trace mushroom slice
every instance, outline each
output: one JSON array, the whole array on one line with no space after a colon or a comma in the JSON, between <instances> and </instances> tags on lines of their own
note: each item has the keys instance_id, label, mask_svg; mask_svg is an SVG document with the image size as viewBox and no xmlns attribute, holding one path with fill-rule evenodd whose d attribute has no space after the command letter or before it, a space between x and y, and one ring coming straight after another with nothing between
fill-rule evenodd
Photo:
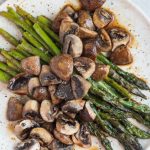
<instances>
[{"instance_id":1,"label":"mushroom slice","mask_svg":"<svg viewBox=\"0 0 150 150\"><path fill-rule=\"evenodd\" d=\"M40 144L37 140L33 139L28 139L28 140L21 142L18 144L17 145L15 148L15 150L41 150Z\"/></svg>"},{"instance_id":2,"label":"mushroom slice","mask_svg":"<svg viewBox=\"0 0 150 150\"><path fill-rule=\"evenodd\" d=\"M81 0L81 1L83 8L87 9L85 10L93 11L97 8L101 7L105 2L107 0Z\"/></svg>"},{"instance_id":3,"label":"mushroom slice","mask_svg":"<svg viewBox=\"0 0 150 150\"><path fill-rule=\"evenodd\" d=\"M96 46L99 53L102 52L107 52L111 50L112 50L112 43L108 33L107 34L106 30L102 29L100 30L99 31L99 35L97 39L96 40Z\"/></svg>"},{"instance_id":4,"label":"mushroom slice","mask_svg":"<svg viewBox=\"0 0 150 150\"><path fill-rule=\"evenodd\" d=\"M27 58L26 58L21 61L21 65L23 70L27 73L33 75L39 75L41 70L40 57L38 56L32 56Z\"/></svg>"},{"instance_id":5,"label":"mushroom slice","mask_svg":"<svg viewBox=\"0 0 150 150\"><path fill-rule=\"evenodd\" d=\"M41 71L39 78L40 82L42 86L48 86L52 84L58 84L62 82L57 76L52 73L49 66L47 65L43 65Z\"/></svg>"},{"instance_id":6,"label":"mushroom slice","mask_svg":"<svg viewBox=\"0 0 150 150\"><path fill-rule=\"evenodd\" d=\"M96 68L94 74L93 72L92 78L97 81L103 80L108 76L110 68L110 66L102 64L96 64Z\"/></svg>"},{"instance_id":7,"label":"mushroom slice","mask_svg":"<svg viewBox=\"0 0 150 150\"><path fill-rule=\"evenodd\" d=\"M49 100L46 100L42 101L40 109L40 113L43 120L47 122L54 122L55 119L58 112L58 108L56 106L52 105L50 101Z\"/></svg>"},{"instance_id":8,"label":"mushroom slice","mask_svg":"<svg viewBox=\"0 0 150 150\"><path fill-rule=\"evenodd\" d=\"M30 79L28 83L28 92L31 97L33 94L33 92L36 87L40 87L40 82L38 78L39 77L34 77Z\"/></svg>"},{"instance_id":9,"label":"mushroom slice","mask_svg":"<svg viewBox=\"0 0 150 150\"><path fill-rule=\"evenodd\" d=\"M65 54L61 54L63 55L56 56L51 59L50 66L53 73L61 79L65 81L68 81L70 78L73 72L73 57L72 59L71 55Z\"/></svg>"},{"instance_id":10,"label":"mushroom slice","mask_svg":"<svg viewBox=\"0 0 150 150\"><path fill-rule=\"evenodd\" d=\"M92 17L91 17L89 12L85 10L80 10L79 13L78 18L78 22L79 26L86 28L93 31L95 30L95 27L93 23Z\"/></svg>"},{"instance_id":11,"label":"mushroom slice","mask_svg":"<svg viewBox=\"0 0 150 150\"><path fill-rule=\"evenodd\" d=\"M118 65L124 65L131 64L133 61L133 57L128 47L124 45L121 45L117 47L110 55L110 60L114 63Z\"/></svg>"},{"instance_id":12,"label":"mushroom slice","mask_svg":"<svg viewBox=\"0 0 150 150\"><path fill-rule=\"evenodd\" d=\"M70 136L62 134L55 129L54 131L54 135L56 139L57 139L61 142L67 145L72 145L73 143L73 142Z\"/></svg>"},{"instance_id":13,"label":"mushroom slice","mask_svg":"<svg viewBox=\"0 0 150 150\"><path fill-rule=\"evenodd\" d=\"M8 84L8 89L14 92L14 93L24 95L28 93L28 91L27 86L28 82L32 76L25 73L21 73L17 75L10 80Z\"/></svg>"},{"instance_id":14,"label":"mushroom slice","mask_svg":"<svg viewBox=\"0 0 150 150\"><path fill-rule=\"evenodd\" d=\"M24 118L34 119L35 117L39 116L39 103L35 100L30 100L26 102L23 108L23 113L22 114Z\"/></svg>"},{"instance_id":15,"label":"mushroom slice","mask_svg":"<svg viewBox=\"0 0 150 150\"><path fill-rule=\"evenodd\" d=\"M81 113L79 114L81 119L86 122L90 122L94 120L95 120L96 116L96 115L91 107L91 105L89 101L87 101L83 110L79 112Z\"/></svg>"},{"instance_id":16,"label":"mushroom slice","mask_svg":"<svg viewBox=\"0 0 150 150\"><path fill-rule=\"evenodd\" d=\"M30 137L37 139L40 143L41 146L46 146L50 145L53 140L53 137L51 133L46 130L47 129L42 128L38 127L40 128L36 128L32 129L30 133Z\"/></svg>"},{"instance_id":17,"label":"mushroom slice","mask_svg":"<svg viewBox=\"0 0 150 150\"><path fill-rule=\"evenodd\" d=\"M90 133L86 124L82 124L84 125L81 125L80 130L74 135L72 137L74 143L84 148L88 148L91 147L91 137Z\"/></svg>"},{"instance_id":18,"label":"mushroom slice","mask_svg":"<svg viewBox=\"0 0 150 150\"><path fill-rule=\"evenodd\" d=\"M22 114L23 106L21 102L20 102L18 98L14 97L11 97L8 102L7 111L7 119L10 121L14 121L18 120L22 118Z\"/></svg>"},{"instance_id":19,"label":"mushroom slice","mask_svg":"<svg viewBox=\"0 0 150 150\"><path fill-rule=\"evenodd\" d=\"M128 32L124 29L122 28L117 27L110 29L108 32L112 41L113 46L112 50L113 52L116 48L117 47L121 45L127 45L130 41L130 36Z\"/></svg>"},{"instance_id":20,"label":"mushroom slice","mask_svg":"<svg viewBox=\"0 0 150 150\"><path fill-rule=\"evenodd\" d=\"M114 17L110 12L103 8L97 8L94 13L93 17L93 21L96 27L100 29L105 27L109 25L114 19Z\"/></svg>"},{"instance_id":21,"label":"mushroom slice","mask_svg":"<svg viewBox=\"0 0 150 150\"><path fill-rule=\"evenodd\" d=\"M94 73L95 69L95 62L89 58L85 57L78 57L80 58L75 58L74 61L74 65L77 71L86 79L88 78Z\"/></svg>"},{"instance_id":22,"label":"mushroom slice","mask_svg":"<svg viewBox=\"0 0 150 150\"><path fill-rule=\"evenodd\" d=\"M75 118L75 116L78 112L82 110L85 104L85 101L83 100L79 99L77 100L72 100L65 103L61 108L64 113L72 118Z\"/></svg>"},{"instance_id":23,"label":"mushroom slice","mask_svg":"<svg viewBox=\"0 0 150 150\"><path fill-rule=\"evenodd\" d=\"M64 12L68 14L69 16L73 16L75 12L74 8L70 5L66 5L63 9L62 12ZM60 13L61 13L61 12L60 11Z\"/></svg>"},{"instance_id":24,"label":"mushroom slice","mask_svg":"<svg viewBox=\"0 0 150 150\"><path fill-rule=\"evenodd\" d=\"M39 127L39 124L32 120L27 119L25 120L24 120L15 125L15 129L14 130L15 134L20 140L24 140L25 139L29 136L30 132L33 128Z\"/></svg>"},{"instance_id":25,"label":"mushroom slice","mask_svg":"<svg viewBox=\"0 0 150 150\"><path fill-rule=\"evenodd\" d=\"M67 53L71 55L73 58L78 57L80 57L82 53L83 49L83 44L80 38L75 35L71 34L70 34L66 36L64 41L63 52L64 54L68 54Z\"/></svg>"},{"instance_id":26,"label":"mushroom slice","mask_svg":"<svg viewBox=\"0 0 150 150\"><path fill-rule=\"evenodd\" d=\"M63 114L60 114L57 119L56 122L56 127L57 131L65 135L72 135L78 132L78 131L80 127L80 125L78 121L74 120L67 116Z\"/></svg>"}]
</instances>

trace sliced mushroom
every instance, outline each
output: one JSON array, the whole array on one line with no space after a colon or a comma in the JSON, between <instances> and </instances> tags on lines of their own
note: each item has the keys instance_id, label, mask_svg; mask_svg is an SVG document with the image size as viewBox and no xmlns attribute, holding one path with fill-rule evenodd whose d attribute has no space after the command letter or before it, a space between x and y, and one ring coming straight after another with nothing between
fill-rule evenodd
<instances>
[{"instance_id":1,"label":"sliced mushroom","mask_svg":"<svg viewBox=\"0 0 150 150\"><path fill-rule=\"evenodd\" d=\"M24 118L34 119L35 117L39 116L39 103L35 100L30 100L26 102L23 108L23 113L22 114Z\"/></svg>"},{"instance_id":2,"label":"sliced mushroom","mask_svg":"<svg viewBox=\"0 0 150 150\"><path fill-rule=\"evenodd\" d=\"M38 78L39 77L34 77L30 79L28 83L28 92L31 97L33 94L34 89L38 87L40 87L40 82Z\"/></svg>"},{"instance_id":3,"label":"sliced mushroom","mask_svg":"<svg viewBox=\"0 0 150 150\"><path fill-rule=\"evenodd\" d=\"M112 51L114 51L114 49L117 49L115 48L121 45L127 45L130 41L130 36L128 32L124 29L122 28L117 27L110 29L108 32L112 41L113 46Z\"/></svg>"},{"instance_id":4,"label":"sliced mushroom","mask_svg":"<svg viewBox=\"0 0 150 150\"><path fill-rule=\"evenodd\" d=\"M90 133L86 124L82 124L84 125L81 125L80 130L74 135L72 137L74 143L84 148L88 148L91 147L91 137Z\"/></svg>"},{"instance_id":5,"label":"sliced mushroom","mask_svg":"<svg viewBox=\"0 0 150 150\"><path fill-rule=\"evenodd\" d=\"M83 44L80 38L75 35L71 34L70 34L66 36L64 41L63 52L64 54L68 54L67 53L71 55L73 58L78 57L80 57L82 53L83 49Z\"/></svg>"},{"instance_id":6,"label":"sliced mushroom","mask_svg":"<svg viewBox=\"0 0 150 150\"><path fill-rule=\"evenodd\" d=\"M110 60L114 63L118 65L124 65L131 64L133 61L133 57L128 47L124 45L120 45L122 46L118 46L110 55Z\"/></svg>"},{"instance_id":7,"label":"sliced mushroom","mask_svg":"<svg viewBox=\"0 0 150 150\"><path fill-rule=\"evenodd\" d=\"M86 28L93 31L95 30L95 26L94 26L92 18L89 12L85 10L80 10L79 13L78 18L78 22L79 26Z\"/></svg>"},{"instance_id":8,"label":"sliced mushroom","mask_svg":"<svg viewBox=\"0 0 150 150\"><path fill-rule=\"evenodd\" d=\"M17 75L10 80L8 84L8 89L12 91L17 94L21 94L22 95L23 94L24 95L28 93L28 91L27 86L28 82L32 76L25 73L21 73Z\"/></svg>"},{"instance_id":9,"label":"sliced mushroom","mask_svg":"<svg viewBox=\"0 0 150 150\"><path fill-rule=\"evenodd\" d=\"M78 75L73 75L75 76L72 76L71 80L71 84L73 92L74 95L76 99L82 99L88 92L91 86L91 84L83 78L82 77Z\"/></svg>"},{"instance_id":10,"label":"sliced mushroom","mask_svg":"<svg viewBox=\"0 0 150 150\"><path fill-rule=\"evenodd\" d=\"M7 111L7 119L10 121L14 121L18 120L22 118L23 105L22 104L18 99L19 98L13 97L11 97L8 102Z\"/></svg>"},{"instance_id":11,"label":"sliced mushroom","mask_svg":"<svg viewBox=\"0 0 150 150\"><path fill-rule=\"evenodd\" d=\"M72 100L65 103L61 108L64 113L72 118L75 118L75 116L78 112L82 110L85 104L85 101L83 100L79 99L77 100Z\"/></svg>"},{"instance_id":12,"label":"sliced mushroom","mask_svg":"<svg viewBox=\"0 0 150 150\"><path fill-rule=\"evenodd\" d=\"M40 124L40 128L41 127L45 129L50 132L53 132L55 128L55 122L50 123L48 122L44 122Z\"/></svg>"},{"instance_id":13,"label":"sliced mushroom","mask_svg":"<svg viewBox=\"0 0 150 150\"><path fill-rule=\"evenodd\" d=\"M55 85L50 85L48 88L48 90L50 94L52 103L55 105L59 104L59 102L60 104L62 100L56 97L55 95L57 86Z\"/></svg>"},{"instance_id":14,"label":"sliced mushroom","mask_svg":"<svg viewBox=\"0 0 150 150\"><path fill-rule=\"evenodd\" d=\"M24 120L15 125L15 129L14 130L15 134L20 140L24 140L25 139L29 136L30 132L33 128L39 127L39 124L32 120L27 119L25 120Z\"/></svg>"},{"instance_id":15,"label":"sliced mushroom","mask_svg":"<svg viewBox=\"0 0 150 150\"><path fill-rule=\"evenodd\" d=\"M72 17L73 16L75 12L74 8L70 5L66 5L63 9L62 12L64 12L68 14L68 15Z\"/></svg>"},{"instance_id":16,"label":"sliced mushroom","mask_svg":"<svg viewBox=\"0 0 150 150\"><path fill-rule=\"evenodd\" d=\"M112 50L112 43L108 33L107 34L106 30L102 29L100 30L99 31L99 35L97 39L96 40L96 44L97 50L99 53L102 52L107 52Z\"/></svg>"},{"instance_id":17,"label":"sliced mushroom","mask_svg":"<svg viewBox=\"0 0 150 150\"><path fill-rule=\"evenodd\" d=\"M41 149L39 150L50 150L46 147L41 147Z\"/></svg>"},{"instance_id":18,"label":"sliced mushroom","mask_svg":"<svg viewBox=\"0 0 150 150\"><path fill-rule=\"evenodd\" d=\"M55 129L54 131L54 135L56 139L57 139L61 142L67 145L72 145L73 143L73 142L70 136L62 134Z\"/></svg>"},{"instance_id":19,"label":"sliced mushroom","mask_svg":"<svg viewBox=\"0 0 150 150\"><path fill-rule=\"evenodd\" d=\"M42 128L38 127L40 128L36 128L32 129L30 133L30 137L37 139L40 143L41 146L46 146L50 145L53 140L53 137L51 133L46 130L47 129Z\"/></svg>"},{"instance_id":20,"label":"sliced mushroom","mask_svg":"<svg viewBox=\"0 0 150 150\"><path fill-rule=\"evenodd\" d=\"M83 8L87 9L85 10L93 11L97 8L101 7L105 2L107 0L80 0L82 4Z\"/></svg>"},{"instance_id":21,"label":"sliced mushroom","mask_svg":"<svg viewBox=\"0 0 150 150\"><path fill-rule=\"evenodd\" d=\"M79 125L78 121L74 120L63 114L60 114L57 119L56 122L56 127L57 131L65 135L72 135L78 132L78 131L80 127L80 123Z\"/></svg>"},{"instance_id":22,"label":"sliced mushroom","mask_svg":"<svg viewBox=\"0 0 150 150\"><path fill-rule=\"evenodd\" d=\"M24 71L29 74L34 75L39 75L41 70L40 57L38 56L32 56L27 58L26 58L21 61L21 66Z\"/></svg>"},{"instance_id":23,"label":"sliced mushroom","mask_svg":"<svg viewBox=\"0 0 150 150\"><path fill-rule=\"evenodd\" d=\"M28 139L28 140L21 142L18 144L17 145L15 148L15 150L41 150L40 144L37 140L33 139Z\"/></svg>"},{"instance_id":24,"label":"sliced mushroom","mask_svg":"<svg viewBox=\"0 0 150 150\"><path fill-rule=\"evenodd\" d=\"M103 8L97 8L94 13L93 17L93 21L94 23L97 28L101 29L107 26L114 20L114 16L110 12Z\"/></svg>"},{"instance_id":25,"label":"sliced mushroom","mask_svg":"<svg viewBox=\"0 0 150 150\"><path fill-rule=\"evenodd\" d=\"M103 80L108 76L110 68L110 66L101 64L96 64L96 68L94 74L93 72L92 78L97 81Z\"/></svg>"},{"instance_id":26,"label":"sliced mushroom","mask_svg":"<svg viewBox=\"0 0 150 150\"><path fill-rule=\"evenodd\" d=\"M49 66L47 65L43 65L41 71L39 78L40 82L42 86L48 86L52 84L58 84L62 82L56 75L52 73Z\"/></svg>"},{"instance_id":27,"label":"sliced mushroom","mask_svg":"<svg viewBox=\"0 0 150 150\"><path fill-rule=\"evenodd\" d=\"M74 61L74 66L79 73L86 79L88 78L94 73L95 69L95 62L89 58L85 57L78 57L80 58L75 58Z\"/></svg>"},{"instance_id":28,"label":"sliced mushroom","mask_svg":"<svg viewBox=\"0 0 150 150\"><path fill-rule=\"evenodd\" d=\"M83 120L81 121L90 122L94 120L95 120L96 116L96 115L91 107L90 103L91 102L87 101L83 110L81 111L80 112L80 118Z\"/></svg>"},{"instance_id":29,"label":"sliced mushroom","mask_svg":"<svg viewBox=\"0 0 150 150\"><path fill-rule=\"evenodd\" d=\"M40 113L43 120L47 122L54 122L56 116L58 112L58 108L56 106L52 105L50 101L49 100L46 100L42 101L40 109Z\"/></svg>"},{"instance_id":30,"label":"sliced mushroom","mask_svg":"<svg viewBox=\"0 0 150 150\"><path fill-rule=\"evenodd\" d=\"M50 66L53 73L61 79L65 81L68 81L70 78L73 72L73 59L70 55L66 54L61 54L63 55L56 56L51 59Z\"/></svg>"}]
</instances>

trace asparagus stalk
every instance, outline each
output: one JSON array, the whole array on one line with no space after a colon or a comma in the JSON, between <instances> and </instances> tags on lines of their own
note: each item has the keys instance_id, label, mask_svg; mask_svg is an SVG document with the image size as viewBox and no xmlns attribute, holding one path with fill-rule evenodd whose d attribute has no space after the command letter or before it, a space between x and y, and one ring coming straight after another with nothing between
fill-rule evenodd
<instances>
[{"instance_id":1,"label":"asparagus stalk","mask_svg":"<svg viewBox=\"0 0 150 150\"><path fill-rule=\"evenodd\" d=\"M21 61L21 60L26 58L26 56L25 56L17 51L18 50L12 50L8 52L8 54L17 60Z\"/></svg>"},{"instance_id":2,"label":"asparagus stalk","mask_svg":"<svg viewBox=\"0 0 150 150\"><path fill-rule=\"evenodd\" d=\"M46 17L42 15L41 15L37 17L38 22L39 22L49 27L51 27L52 23L52 20L51 20Z\"/></svg>"},{"instance_id":3,"label":"asparagus stalk","mask_svg":"<svg viewBox=\"0 0 150 150\"><path fill-rule=\"evenodd\" d=\"M6 63L10 68L18 73L20 72L16 67L16 65L11 62L12 61L6 60Z\"/></svg>"},{"instance_id":4,"label":"asparagus stalk","mask_svg":"<svg viewBox=\"0 0 150 150\"><path fill-rule=\"evenodd\" d=\"M15 17L20 19L21 18L19 14L17 14L15 10L11 7L8 6L7 9L9 13L13 14L14 17L15 15Z\"/></svg>"},{"instance_id":5,"label":"asparagus stalk","mask_svg":"<svg viewBox=\"0 0 150 150\"><path fill-rule=\"evenodd\" d=\"M16 50L23 54L24 56L29 57L32 55L26 51L19 45L16 47Z\"/></svg>"},{"instance_id":6,"label":"asparagus stalk","mask_svg":"<svg viewBox=\"0 0 150 150\"><path fill-rule=\"evenodd\" d=\"M0 70L0 81L6 83L10 80L12 76L7 73L3 72L5 71Z\"/></svg>"}]
</instances>

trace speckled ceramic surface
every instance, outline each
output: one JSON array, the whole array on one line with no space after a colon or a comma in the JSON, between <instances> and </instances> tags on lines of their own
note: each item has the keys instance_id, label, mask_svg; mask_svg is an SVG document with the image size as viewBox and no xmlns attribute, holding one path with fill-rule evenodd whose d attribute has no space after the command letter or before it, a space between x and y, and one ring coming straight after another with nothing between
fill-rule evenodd
<instances>
[{"instance_id":1,"label":"speckled ceramic surface","mask_svg":"<svg viewBox=\"0 0 150 150\"><path fill-rule=\"evenodd\" d=\"M128 28L135 37L134 43L132 47L132 53L134 56L134 62L131 66L127 66L123 68L126 69L131 72L133 72L143 78L150 84L150 22L136 7L126 0L107 0L107 2L104 6L115 12L115 13L117 17L121 23L122 24ZM71 1L65 0L31 0L9 0L0 6L0 10L5 10L8 5L12 6L17 5L19 5L25 9L29 12L36 16L42 14L48 16L46 17L54 18L57 12L62 8L65 3L73 3L77 6L78 4L76 0L69 0ZM9 127L6 118L6 112L7 102L9 98L12 94L8 91L5 84L0 83L0 150L13 150L14 144L18 141L15 137L10 129L10 125ZM4 28L5 29L19 39L21 36L15 25L5 19L1 17L0 18L0 27ZM7 43L1 36L0 39L0 48L3 48L8 49L12 46ZM150 150L150 140L141 140L140 142L142 143L144 150ZM143 103L150 105L150 93L144 91L144 93L148 96L148 100L146 101L136 98L137 100L142 102ZM122 150L121 146L117 142L113 140L112 144L114 148L114 150Z\"/></svg>"}]
</instances>

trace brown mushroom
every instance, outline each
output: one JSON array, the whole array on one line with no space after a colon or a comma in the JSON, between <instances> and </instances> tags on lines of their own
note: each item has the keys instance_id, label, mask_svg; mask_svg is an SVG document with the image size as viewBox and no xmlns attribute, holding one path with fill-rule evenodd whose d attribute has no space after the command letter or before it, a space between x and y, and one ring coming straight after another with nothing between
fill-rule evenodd
<instances>
[{"instance_id":1,"label":"brown mushroom","mask_svg":"<svg viewBox=\"0 0 150 150\"><path fill-rule=\"evenodd\" d=\"M29 74L34 75L39 75L41 70L40 57L38 56L32 56L27 58L26 58L21 61L21 66L24 71Z\"/></svg>"},{"instance_id":2,"label":"brown mushroom","mask_svg":"<svg viewBox=\"0 0 150 150\"><path fill-rule=\"evenodd\" d=\"M96 27L100 29L101 29L109 25L114 19L114 17L110 12L103 8L97 8L94 13L93 17L93 21Z\"/></svg>"},{"instance_id":3,"label":"brown mushroom","mask_svg":"<svg viewBox=\"0 0 150 150\"><path fill-rule=\"evenodd\" d=\"M128 47L124 45L120 45L122 46L118 46L113 52L111 52L110 56L110 60L114 63L118 65L124 65L131 64L133 61L133 57Z\"/></svg>"},{"instance_id":4,"label":"brown mushroom","mask_svg":"<svg viewBox=\"0 0 150 150\"><path fill-rule=\"evenodd\" d=\"M103 80L108 76L110 68L110 66L102 64L96 64L96 68L94 74L93 72L92 78L97 81Z\"/></svg>"},{"instance_id":5,"label":"brown mushroom","mask_svg":"<svg viewBox=\"0 0 150 150\"><path fill-rule=\"evenodd\" d=\"M79 26L86 28L93 31L95 30L95 26L94 26L92 18L89 12L85 10L80 10L79 13L78 18L78 22Z\"/></svg>"},{"instance_id":6,"label":"brown mushroom","mask_svg":"<svg viewBox=\"0 0 150 150\"><path fill-rule=\"evenodd\" d=\"M66 54L61 54L63 55L56 56L51 59L50 64L51 69L54 74L61 79L65 81L68 81L70 78L73 72L73 59L70 55Z\"/></svg>"},{"instance_id":7,"label":"brown mushroom","mask_svg":"<svg viewBox=\"0 0 150 150\"><path fill-rule=\"evenodd\" d=\"M80 0L82 4L83 8L87 9L85 10L93 11L97 8L101 7L105 2L107 0Z\"/></svg>"},{"instance_id":8,"label":"brown mushroom","mask_svg":"<svg viewBox=\"0 0 150 150\"><path fill-rule=\"evenodd\" d=\"M18 120L22 118L23 105L22 104L19 100L19 99L15 97L11 97L8 102L7 111L7 119L10 121L14 121Z\"/></svg>"},{"instance_id":9,"label":"brown mushroom","mask_svg":"<svg viewBox=\"0 0 150 150\"><path fill-rule=\"evenodd\" d=\"M67 53L71 55L73 58L78 57L80 57L82 53L83 49L83 44L80 38L75 35L71 34L70 34L66 36L64 41L63 52L64 54L68 54Z\"/></svg>"},{"instance_id":10,"label":"brown mushroom","mask_svg":"<svg viewBox=\"0 0 150 150\"><path fill-rule=\"evenodd\" d=\"M80 74L86 79L88 78L94 73L95 69L95 62L89 58L85 57L78 57L80 58L75 58L74 61L74 66L79 73Z\"/></svg>"}]
</instances>

